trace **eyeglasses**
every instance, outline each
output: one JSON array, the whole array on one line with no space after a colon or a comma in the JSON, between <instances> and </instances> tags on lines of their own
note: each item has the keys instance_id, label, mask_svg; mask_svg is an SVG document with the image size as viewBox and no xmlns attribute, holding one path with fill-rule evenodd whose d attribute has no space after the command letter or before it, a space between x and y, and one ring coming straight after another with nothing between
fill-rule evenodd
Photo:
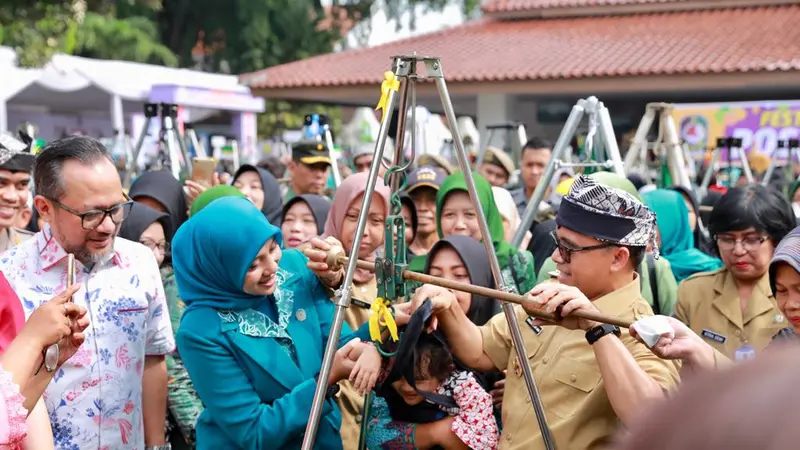
<instances>
[{"instance_id":1,"label":"eyeglasses","mask_svg":"<svg viewBox=\"0 0 800 450\"><path fill-rule=\"evenodd\" d=\"M157 249L163 254L165 254L171 250L170 244L165 241L156 242L148 239L143 239L139 242L149 248L151 251Z\"/></svg>"},{"instance_id":2,"label":"eyeglasses","mask_svg":"<svg viewBox=\"0 0 800 450\"><path fill-rule=\"evenodd\" d=\"M127 195L122 193L126 201L118 204L106 209L95 209L84 212L77 211L53 199L48 199L54 204L60 208L80 218L81 220L81 225L84 230L90 231L94 230L103 223L106 217L110 217L115 226L121 224L127 217L130 212L134 202Z\"/></svg>"},{"instance_id":3,"label":"eyeglasses","mask_svg":"<svg viewBox=\"0 0 800 450\"><path fill-rule=\"evenodd\" d=\"M763 236L750 236L739 239L731 236L721 235L716 235L715 239L720 251L730 251L734 249L737 243L741 243L744 250L748 252L756 252L760 247L769 237Z\"/></svg>"},{"instance_id":4,"label":"eyeglasses","mask_svg":"<svg viewBox=\"0 0 800 450\"><path fill-rule=\"evenodd\" d=\"M571 263L571 253L588 251L613 247L616 245L609 243L603 243L589 246L579 247L573 247L565 245L558 237L556 231L551 231L550 235L554 240L559 252L561 259L566 263Z\"/></svg>"}]
</instances>

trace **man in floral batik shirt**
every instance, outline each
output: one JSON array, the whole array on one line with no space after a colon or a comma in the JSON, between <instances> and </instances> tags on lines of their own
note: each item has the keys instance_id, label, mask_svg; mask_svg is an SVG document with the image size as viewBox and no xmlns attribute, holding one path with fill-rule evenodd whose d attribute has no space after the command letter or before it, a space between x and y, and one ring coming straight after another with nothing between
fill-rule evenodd
<instances>
[{"instance_id":1,"label":"man in floral batik shirt","mask_svg":"<svg viewBox=\"0 0 800 450\"><path fill-rule=\"evenodd\" d=\"M56 372L45 393L45 403L49 411L56 448L60 450L116 450L167 449L164 430L167 390L167 374L164 356L175 348L158 266L152 252L142 245L114 237L132 205L124 196L117 171L102 144L93 138L74 136L52 142L38 155L34 164L35 206L46 224L40 232L0 257L0 267L21 300L26 316L66 286L68 253L75 254L75 282L82 285L72 300L88 309L91 322L81 349ZM41 370L52 370L47 365Z\"/></svg>"}]
</instances>

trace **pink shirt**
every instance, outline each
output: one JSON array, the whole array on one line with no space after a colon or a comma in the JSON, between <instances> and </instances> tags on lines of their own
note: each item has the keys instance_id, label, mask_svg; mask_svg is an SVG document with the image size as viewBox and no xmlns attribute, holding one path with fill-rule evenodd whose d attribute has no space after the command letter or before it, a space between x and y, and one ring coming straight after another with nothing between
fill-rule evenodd
<instances>
[{"instance_id":1,"label":"pink shirt","mask_svg":"<svg viewBox=\"0 0 800 450\"><path fill-rule=\"evenodd\" d=\"M5 371L0 365L0 449L19 449L26 436L27 426L26 427L27 410L23 407L24 399L20 393L18 387L13 381L10 373Z\"/></svg>"}]
</instances>

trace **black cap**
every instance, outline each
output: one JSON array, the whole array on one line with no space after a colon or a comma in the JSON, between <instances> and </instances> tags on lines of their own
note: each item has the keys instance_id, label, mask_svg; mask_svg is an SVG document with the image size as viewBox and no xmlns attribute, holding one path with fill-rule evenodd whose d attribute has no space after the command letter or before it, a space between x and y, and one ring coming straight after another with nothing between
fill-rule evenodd
<instances>
[{"instance_id":1,"label":"black cap","mask_svg":"<svg viewBox=\"0 0 800 450\"><path fill-rule=\"evenodd\" d=\"M35 156L30 153L31 138L27 144L21 141L8 134L0 134L0 169L18 172L31 172ZM23 139L28 136L22 136Z\"/></svg>"},{"instance_id":2,"label":"black cap","mask_svg":"<svg viewBox=\"0 0 800 450\"><path fill-rule=\"evenodd\" d=\"M429 166L421 167L413 171L408 178L406 192L409 193L418 188L423 187L429 187L438 191L447 176L442 170Z\"/></svg>"},{"instance_id":3,"label":"black cap","mask_svg":"<svg viewBox=\"0 0 800 450\"><path fill-rule=\"evenodd\" d=\"M294 144L292 150L292 158L294 161L298 161L304 164L311 165L319 163L325 163L331 166L331 158L327 147L324 142L313 140L307 140L303 141L300 141Z\"/></svg>"}]
</instances>

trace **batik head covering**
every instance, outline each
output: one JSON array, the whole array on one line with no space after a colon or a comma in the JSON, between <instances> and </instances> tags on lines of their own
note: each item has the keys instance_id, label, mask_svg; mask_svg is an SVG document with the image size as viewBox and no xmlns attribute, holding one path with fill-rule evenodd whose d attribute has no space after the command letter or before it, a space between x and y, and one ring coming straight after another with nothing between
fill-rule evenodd
<instances>
[{"instance_id":1,"label":"batik head covering","mask_svg":"<svg viewBox=\"0 0 800 450\"><path fill-rule=\"evenodd\" d=\"M594 238L622 246L645 247L652 243L654 255L658 256L658 250L655 238L655 214L632 195L622 190L605 186L586 176L578 175L569 193L562 201L556 220L557 225Z\"/></svg>"},{"instance_id":2,"label":"batik head covering","mask_svg":"<svg viewBox=\"0 0 800 450\"><path fill-rule=\"evenodd\" d=\"M173 239L173 264L180 297L189 309L201 306L227 310L257 309L268 297L248 294L243 289L245 277L252 263L266 242L274 238L279 245L282 239L280 229L270 223L259 209L248 198L226 197L214 201L197 213L178 230ZM231 232L230 224L235 224L236 232Z\"/></svg>"},{"instance_id":3,"label":"batik head covering","mask_svg":"<svg viewBox=\"0 0 800 450\"><path fill-rule=\"evenodd\" d=\"M769 276L770 286L774 295L776 290L776 277L777 267L782 263L787 264L800 274L800 227L795 228L779 242L776 248L771 262L769 268Z\"/></svg>"}]
</instances>

